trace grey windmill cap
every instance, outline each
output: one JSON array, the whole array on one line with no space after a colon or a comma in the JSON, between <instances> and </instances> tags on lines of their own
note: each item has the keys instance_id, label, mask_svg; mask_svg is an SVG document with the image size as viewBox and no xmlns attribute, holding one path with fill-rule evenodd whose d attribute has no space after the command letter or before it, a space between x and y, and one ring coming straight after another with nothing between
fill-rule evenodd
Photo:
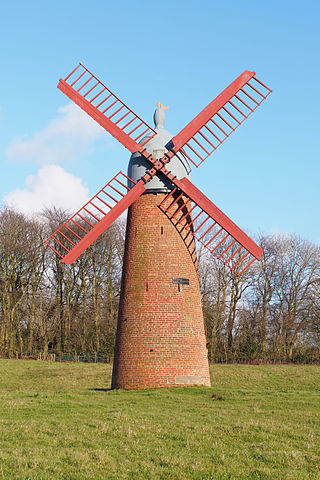
<instances>
[{"instance_id":1,"label":"grey windmill cap","mask_svg":"<svg viewBox=\"0 0 320 480\"><path fill-rule=\"evenodd\" d=\"M164 128L165 114L164 109L159 102L160 107L155 110L154 116L155 130L157 134L147 142L144 146L149 153L155 158L160 159L168 150L164 147L174 136ZM128 176L136 182L152 167L151 163L146 160L138 151L131 156L128 167ZM175 155L167 165L167 168L179 179L186 177L191 181L191 170L190 165L186 157L181 153ZM164 174L158 173L145 185L147 193L165 193L175 188L172 183ZM146 139L152 136L152 132L139 142L144 143ZM128 180L128 185L130 188L134 185Z\"/></svg>"}]
</instances>

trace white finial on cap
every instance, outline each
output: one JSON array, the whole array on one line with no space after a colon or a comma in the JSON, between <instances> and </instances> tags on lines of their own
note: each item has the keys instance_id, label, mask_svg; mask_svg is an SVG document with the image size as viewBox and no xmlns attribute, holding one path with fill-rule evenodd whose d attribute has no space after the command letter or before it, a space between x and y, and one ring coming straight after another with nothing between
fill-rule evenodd
<instances>
[{"instance_id":1,"label":"white finial on cap","mask_svg":"<svg viewBox=\"0 0 320 480\"><path fill-rule=\"evenodd\" d=\"M161 102L157 102L156 105L158 107L155 111L154 116L154 120L155 128L162 128L164 127L165 117L165 110L167 110L170 108L168 107L163 106Z\"/></svg>"}]
</instances>

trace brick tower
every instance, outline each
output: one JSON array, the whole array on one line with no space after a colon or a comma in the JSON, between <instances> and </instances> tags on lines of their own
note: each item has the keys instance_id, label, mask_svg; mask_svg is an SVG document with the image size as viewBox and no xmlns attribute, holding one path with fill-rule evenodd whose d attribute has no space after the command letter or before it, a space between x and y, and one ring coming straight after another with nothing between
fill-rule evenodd
<instances>
[{"instance_id":1,"label":"brick tower","mask_svg":"<svg viewBox=\"0 0 320 480\"><path fill-rule=\"evenodd\" d=\"M197 266L194 237L172 221L158 207L172 187L165 178L155 177L148 185L145 193L133 203L128 212L124 259L112 383L112 388L126 388L131 389L181 386L190 385L210 385L210 381ZM164 129L164 110L160 103L154 117L157 135L146 144L146 149L156 157L162 156L165 150L164 146L173 136ZM128 175L131 179L139 179L148 167L139 154L133 154L130 161ZM177 177L190 176L190 168L187 160L180 155L171 161L172 165L171 169Z\"/></svg>"}]
</instances>

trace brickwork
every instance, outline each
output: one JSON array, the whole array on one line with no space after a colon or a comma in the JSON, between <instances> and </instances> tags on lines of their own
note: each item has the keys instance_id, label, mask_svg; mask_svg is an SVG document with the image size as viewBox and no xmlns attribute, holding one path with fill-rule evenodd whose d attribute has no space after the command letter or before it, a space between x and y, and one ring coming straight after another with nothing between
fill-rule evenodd
<instances>
[{"instance_id":1,"label":"brickwork","mask_svg":"<svg viewBox=\"0 0 320 480\"><path fill-rule=\"evenodd\" d=\"M124 262L112 384L112 388L126 388L130 389L166 387L201 384L210 385L208 363L199 284L197 271L194 238L188 233L178 232L182 228L174 225L158 207L166 194L143 194L129 209L128 215ZM177 278L189 279L189 285L177 283Z\"/></svg>"}]
</instances>

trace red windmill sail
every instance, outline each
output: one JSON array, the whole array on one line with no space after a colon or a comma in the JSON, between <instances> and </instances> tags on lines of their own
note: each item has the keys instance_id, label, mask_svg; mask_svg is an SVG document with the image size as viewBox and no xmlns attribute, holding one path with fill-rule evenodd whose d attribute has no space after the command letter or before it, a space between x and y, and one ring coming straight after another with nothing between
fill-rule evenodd
<instances>
[{"instance_id":1,"label":"red windmill sail","mask_svg":"<svg viewBox=\"0 0 320 480\"><path fill-rule=\"evenodd\" d=\"M183 152L196 168L217 149L243 122L266 98L272 91L255 77L255 72L251 72L246 70L201 111L196 117L173 138L167 148L175 152L183 149Z\"/></svg>"},{"instance_id":2,"label":"red windmill sail","mask_svg":"<svg viewBox=\"0 0 320 480\"><path fill-rule=\"evenodd\" d=\"M45 242L57 254L62 258L61 263L72 264L79 256L85 250L138 198L145 190L144 183L142 180L136 183L120 171L93 197L79 210L56 230ZM129 179L134 185L131 189L125 184Z\"/></svg>"},{"instance_id":3,"label":"red windmill sail","mask_svg":"<svg viewBox=\"0 0 320 480\"><path fill-rule=\"evenodd\" d=\"M142 150L145 143L156 134L155 130L146 123L136 114L93 74L84 66L80 63L66 78L59 81L58 88L87 113L112 135L133 153ZM152 133L144 143L138 145L137 141L149 133Z\"/></svg>"},{"instance_id":4,"label":"red windmill sail","mask_svg":"<svg viewBox=\"0 0 320 480\"><path fill-rule=\"evenodd\" d=\"M167 216L179 224L184 229L190 233L208 250L218 259L224 263L228 268L239 276L243 272L256 260L261 260L262 249L249 237L214 204L193 185L188 179L184 179L174 181L183 193L179 193L177 187L166 196L161 203L160 207Z\"/></svg>"}]
</instances>

